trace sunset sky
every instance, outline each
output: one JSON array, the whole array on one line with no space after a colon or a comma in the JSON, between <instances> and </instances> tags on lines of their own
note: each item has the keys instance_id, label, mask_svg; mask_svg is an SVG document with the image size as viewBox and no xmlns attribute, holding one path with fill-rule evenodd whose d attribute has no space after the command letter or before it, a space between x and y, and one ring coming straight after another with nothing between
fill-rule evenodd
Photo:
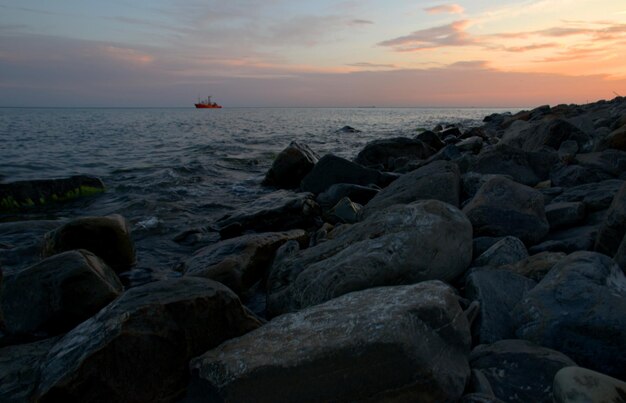
<instances>
[{"instance_id":1,"label":"sunset sky","mask_svg":"<svg viewBox=\"0 0 626 403\"><path fill-rule=\"evenodd\" d=\"M0 0L0 106L191 106L198 96L212 95L224 106L497 106L509 107L564 103L582 103L626 94L626 0L477 0L452 3L416 0L302 1L272 0L109 0L105 1L77 0Z\"/></svg>"}]
</instances>

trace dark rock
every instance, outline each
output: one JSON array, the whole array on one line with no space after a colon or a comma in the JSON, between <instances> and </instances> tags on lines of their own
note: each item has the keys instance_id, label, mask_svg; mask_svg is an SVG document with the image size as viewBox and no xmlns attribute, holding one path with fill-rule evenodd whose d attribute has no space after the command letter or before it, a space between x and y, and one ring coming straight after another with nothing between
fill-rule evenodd
<instances>
[{"instance_id":1,"label":"dark rock","mask_svg":"<svg viewBox=\"0 0 626 403\"><path fill-rule=\"evenodd\" d=\"M472 369L482 372L489 382L496 397L506 402L521 402L552 403L552 388L554 376L561 368L576 365L574 361L560 352L521 340L502 340L490 345L480 345L473 350L470 356L470 364Z\"/></svg>"},{"instance_id":2,"label":"dark rock","mask_svg":"<svg viewBox=\"0 0 626 403\"><path fill-rule=\"evenodd\" d=\"M219 242L196 251L189 259L185 260L181 267L182 271L187 275L201 277L219 281L240 295L260 280L266 277L267 271L273 260L276 251L281 245L290 240L296 240L303 246L308 244L308 234L303 230L293 230L286 232L281 232L254 234L245 235Z\"/></svg>"},{"instance_id":3,"label":"dark rock","mask_svg":"<svg viewBox=\"0 0 626 403\"><path fill-rule=\"evenodd\" d=\"M571 366L560 369L556 374L554 378L553 391L555 403L603 402L611 402L620 403L626 401L626 382L621 381L603 374L583 368Z\"/></svg>"},{"instance_id":4,"label":"dark rock","mask_svg":"<svg viewBox=\"0 0 626 403\"><path fill-rule=\"evenodd\" d=\"M429 130L425 130L417 135L415 139L421 141L433 149L438 151L443 148L445 145L437 135L433 132Z\"/></svg>"},{"instance_id":5,"label":"dark rock","mask_svg":"<svg viewBox=\"0 0 626 403\"><path fill-rule=\"evenodd\" d=\"M608 210L606 218L603 224L599 230L595 245L595 250L612 257L617 253L621 241L626 233L626 183L624 183L614 197L612 202Z\"/></svg>"},{"instance_id":6,"label":"dark rock","mask_svg":"<svg viewBox=\"0 0 626 403\"><path fill-rule=\"evenodd\" d=\"M490 394L476 393L472 393L463 396L459 403L503 403L503 401Z\"/></svg>"},{"instance_id":7,"label":"dark rock","mask_svg":"<svg viewBox=\"0 0 626 403\"><path fill-rule=\"evenodd\" d=\"M43 256L49 256L66 251L76 249L86 249L103 259L109 266L117 272L125 271L135 264L135 250L128 223L122 216L115 214L110 216L100 217L84 217L73 220L46 234L44 239Z\"/></svg>"},{"instance_id":8,"label":"dark rock","mask_svg":"<svg viewBox=\"0 0 626 403\"><path fill-rule=\"evenodd\" d=\"M273 315L288 312L321 303L349 292L380 286L406 284L433 279L449 281L462 274L470 263L472 252L471 223L457 208L437 200L427 200L404 205L396 205L368 216L365 220L352 225L320 244L274 261L268 282L268 311Z\"/></svg>"},{"instance_id":9,"label":"dark rock","mask_svg":"<svg viewBox=\"0 0 626 403\"><path fill-rule=\"evenodd\" d=\"M546 206L545 209L546 217L550 225L550 229L553 230L560 228L565 228L579 224L584 221L586 215L585 210L585 204L581 202L563 202L559 203L552 203Z\"/></svg>"},{"instance_id":10,"label":"dark rock","mask_svg":"<svg viewBox=\"0 0 626 403\"><path fill-rule=\"evenodd\" d=\"M453 135L448 135L444 137L442 137L443 139L444 144L449 145L456 144L460 142L461 141L457 136Z\"/></svg>"},{"instance_id":11,"label":"dark rock","mask_svg":"<svg viewBox=\"0 0 626 403\"><path fill-rule=\"evenodd\" d=\"M608 208L624 181L615 179L611 179L596 183L591 183L570 188L564 189L560 195L555 197L552 201L553 203L566 202L581 202L585 203L587 212L599 211Z\"/></svg>"},{"instance_id":12,"label":"dark rock","mask_svg":"<svg viewBox=\"0 0 626 403\"><path fill-rule=\"evenodd\" d=\"M612 132L596 146L596 151L599 151L607 149L618 149L616 150L626 151L626 125L623 125Z\"/></svg>"},{"instance_id":13,"label":"dark rock","mask_svg":"<svg viewBox=\"0 0 626 403\"><path fill-rule=\"evenodd\" d=\"M441 282L431 281L414 285L377 288L348 294L320 305L276 318L264 326L244 336L229 341L191 361L192 381L190 389L199 399L210 395L217 401L248 401L251 397L258 402L296 401L333 402L374 401L451 402L460 399L470 373L467 361L470 342L469 325L453 290Z\"/></svg>"},{"instance_id":14,"label":"dark rock","mask_svg":"<svg viewBox=\"0 0 626 403\"><path fill-rule=\"evenodd\" d=\"M622 240L622 241L615 256L614 257L615 262L621 267L625 274L626 272L626 235Z\"/></svg>"},{"instance_id":15,"label":"dark rock","mask_svg":"<svg viewBox=\"0 0 626 403\"><path fill-rule=\"evenodd\" d=\"M561 165L556 166L550 174L550 178L553 186L560 187L572 187L590 183L598 182L612 178L612 176L602 171L592 169L579 165Z\"/></svg>"},{"instance_id":16,"label":"dark rock","mask_svg":"<svg viewBox=\"0 0 626 403\"><path fill-rule=\"evenodd\" d=\"M176 401L184 395L189 376L187 368L189 360L231 338L240 336L258 327L261 323L243 307L234 293L219 283L206 279L187 277L156 282L128 290L123 296L65 335L51 350L41 368L41 375L36 397L41 402L76 401L102 402L123 401Z\"/></svg>"},{"instance_id":17,"label":"dark rock","mask_svg":"<svg viewBox=\"0 0 626 403\"><path fill-rule=\"evenodd\" d=\"M350 184L334 184L325 191L317 196L316 201L325 211L336 205L339 201L345 197L347 197L354 202L363 205L370 201L380 190L379 188Z\"/></svg>"},{"instance_id":18,"label":"dark rock","mask_svg":"<svg viewBox=\"0 0 626 403\"><path fill-rule=\"evenodd\" d=\"M397 169L398 167L394 160L401 158L406 158L409 160L423 160L435 154L436 150L419 140L402 137L376 140L367 143L357 156L354 161L358 164L369 167L382 165L386 171Z\"/></svg>"},{"instance_id":19,"label":"dark rock","mask_svg":"<svg viewBox=\"0 0 626 403\"><path fill-rule=\"evenodd\" d=\"M626 346L626 322L623 317L626 310L626 279L621 269L607 256L593 252L576 252L558 262L536 287L527 294L514 310L513 315L517 321L517 336L547 347L556 349L566 354L581 365L621 379L626 378L626 355L622 354Z\"/></svg>"},{"instance_id":20,"label":"dark rock","mask_svg":"<svg viewBox=\"0 0 626 403\"><path fill-rule=\"evenodd\" d=\"M528 252L523 242L518 238L511 236L506 236L490 247L484 252L473 262L473 266L487 266L498 267L503 265L515 263L528 257Z\"/></svg>"},{"instance_id":21,"label":"dark rock","mask_svg":"<svg viewBox=\"0 0 626 403\"><path fill-rule=\"evenodd\" d=\"M575 141L580 149L590 149L592 145L590 136L566 120L562 119L554 119L549 118L527 124L520 130L510 130L506 132L502 138L502 143L516 147L526 151L539 151L546 146L558 150L564 141Z\"/></svg>"},{"instance_id":22,"label":"dark rock","mask_svg":"<svg viewBox=\"0 0 626 403\"><path fill-rule=\"evenodd\" d=\"M79 197L88 196L104 192L105 188L101 180L98 178L86 176L73 176L68 178L43 180L22 181L4 184L0 183L0 212L9 212L26 208L45 206L51 203L69 201Z\"/></svg>"},{"instance_id":23,"label":"dark rock","mask_svg":"<svg viewBox=\"0 0 626 403\"><path fill-rule=\"evenodd\" d=\"M550 233L544 242L533 246L528 250L532 254L543 252L559 252L572 253L578 251L588 251L593 250L595 241L598 233L598 227L594 226L583 226L564 229Z\"/></svg>"},{"instance_id":24,"label":"dark rock","mask_svg":"<svg viewBox=\"0 0 626 403\"><path fill-rule=\"evenodd\" d=\"M463 209L472 223L475 236L502 236L511 235L520 238L524 243L532 245L540 241L548 232L549 226L545 216L543 201L543 197L538 191L505 178L497 177L491 179L482 186L475 196Z\"/></svg>"},{"instance_id":25,"label":"dark rock","mask_svg":"<svg viewBox=\"0 0 626 403\"><path fill-rule=\"evenodd\" d=\"M470 270L465 282L465 297L479 302L479 314L472 326L473 341L477 344L489 344L500 340L515 338L515 323L511 315L511 311L522 298L524 294L536 285L534 281L506 270L480 269Z\"/></svg>"},{"instance_id":26,"label":"dark rock","mask_svg":"<svg viewBox=\"0 0 626 403\"><path fill-rule=\"evenodd\" d=\"M386 188L382 190L371 200L365 205L361 212L362 217L366 217L389 206L397 204L406 204L418 200L433 199L442 201L458 207L460 194L460 173L458 168L455 163L444 161L437 161L409 173L403 175Z\"/></svg>"},{"instance_id":27,"label":"dark rock","mask_svg":"<svg viewBox=\"0 0 626 403\"><path fill-rule=\"evenodd\" d=\"M626 151L609 149L602 152L597 152L582 154L578 154L576 158L577 163L587 168L594 170L603 172L610 175L615 178L626 179L626 178L622 176L626 170Z\"/></svg>"},{"instance_id":28,"label":"dark rock","mask_svg":"<svg viewBox=\"0 0 626 403\"><path fill-rule=\"evenodd\" d=\"M223 239L235 237L251 231L260 232L276 232L294 229L306 229L321 225L319 216L321 212L311 193L295 193L284 189L261 197L235 213L227 215L217 220L215 224Z\"/></svg>"},{"instance_id":29,"label":"dark rock","mask_svg":"<svg viewBox=\"0 0 626 403\"><path fill-rule=\"evenodd\" d=\"M491 247L504 238L505 237L489 237L483 236L485 237L477 237L473 239L473 257L476 258L486 251Z\"/></svg>"},{"instance_id":30,"label":"dark rock","mask_svg":"<svg viewBox=\"0 0 626 403\"><path fill-rule=\"evenodd\" d=\"M508 270L512 272L523 276L538 282L559 262L566 257L566 254L562 252L540 252L529 257L519 262L508 265L501 266L501 269Z\"/></svg>"},{"instance_id":31,"label":"dark rock","mask_svg":"<svg viewBox=\"0 0 626 403\"><path fill-rule=\"evenodd\" d=\"M383 173L377 170L367 168L337 156L331 154L327 154L321 158L310 173L302 180L301 187L303 191L311 192L318 194L327 190L331 185L339 183L347 183L367 186L373 184L382 187L386 186L398 177L396 175L388 173Z\"/></svg>"},{"instance_id":32,"label":"dark rock","mask_svg":"<svg viewBox=\"0 0 626 403\"><path fill-rule=\"evenodd\" d=\"M122 293L123 287L116 275L106 264L93 254L85 250L75 250L56 255L4 279L1 303L7 334L32 338L40 338L65 332L93 315Z\"/></svg>"},{"instance_id":33,"label":"dark rock","mask_svg":"<svg viewBox=\"0 0 626 403\"><path fill-rule=\"evenodd\" d=\"M562 162L567 163L573 161L580 148L578 143L573 140L569 140L562 142L558 150L558 154L559 158Z\"/></svg>"},{"instance_id":34,"label":"dark rock","mask_svg":"<svg viewBox=\"0 0 626 403\"><path fill-rule=\"evenodd\" d=\"M338 202L327 214L330 222L333 223L356 223L359 219L359 213L363 207L359 204L353 203L349 198L345 197Z\"/></svg>"},{"instance_id":35,"label":"dark rock","mask_svg":"<svg viewBox=\"0 0 626 403\"><path fill-rule=\"evenodd\" d=\"M462 175L461 179L462 187L462 195L464 200L468 200L474 197L480 188L485 183L489 180L495 177L504 177L509 179L513 178L502 175L490 174L481 174L474 172L469 172Z\"/></svg>"},{"instance_id":36,"label":"dark rock","mask_svg":"<svg viewBox=\"0 0 626 403\"><path fill-rule=\"evenodd\" d=\"M563 188L559 187L549 187L547 188L542 188L538 189L542 194L544 198L544 205L547 205L552 203L552 202L555 198L563 193Z\"/></svg>"},{"instance_id":37,"label":"dark rock","mask_svg":"<svg viewBox=\"0 0 626 403\"><path fill-rule=\"evenodd\" d=\"M309 173L319 158L315 152L310 149L307 145L298 143L294 141L285 149L278 154L271 167L266 174L263 184L269 186L274 186L288 189L297 188L305 175Z\"/></svg>"},{"instance_id":38,"label":"dark rock","mask_svg":"<svg viewBox=\"0 0 626 403\"><path fill-rule=\"evenodd\" d=\"M459 128L454 126L450 126L442 130L438 133L440 138L444 139L449 136L455 137L459 138L458 137L462 135L462 134Z\"/></svg>"},{"instance_id":39,"label":"dark rock","mask_svg":"<svg viewBox=\"0 0 626 403\"><path fill-rule=\"evenodd\" d=\"M455 144L460 151L467 151L472 152L476 154L479 153L482 148L483 144L483 138L476 136L470 137L463 140Z\"/></svg>"},{"instance_id":40,"label":"dark rock","mask_svg":"<svg viewBox=\"0 0 626 403\"><path fill-rule=\"evenodd\" d=\"M362 131L347 125L337 130L337 132L346 133L359 133Z\"/></svg>"}]
</instances>

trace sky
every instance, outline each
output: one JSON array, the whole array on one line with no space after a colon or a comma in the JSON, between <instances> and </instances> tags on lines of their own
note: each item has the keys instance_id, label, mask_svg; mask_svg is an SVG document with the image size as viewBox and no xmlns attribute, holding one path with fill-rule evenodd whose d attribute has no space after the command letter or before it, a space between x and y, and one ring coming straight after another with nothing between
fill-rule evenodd
<instances>
[{"instance_id":1,"label":"sky","mask_svg":"<svg viewBox=\"0 0 626 403\"><path fill-rule=\"evenodd\" d=\"M54 0L0 0L0 106L41 106L56 107L91 106L133 107L190 106L200 97L210 96L226 107L349 107L353 106L406 107L520 107L564 103L585 103L626 94L626 0L480 0L449 2L413 0L321 0L311 1L277 0Z\"/></svg>"}]
</instances>

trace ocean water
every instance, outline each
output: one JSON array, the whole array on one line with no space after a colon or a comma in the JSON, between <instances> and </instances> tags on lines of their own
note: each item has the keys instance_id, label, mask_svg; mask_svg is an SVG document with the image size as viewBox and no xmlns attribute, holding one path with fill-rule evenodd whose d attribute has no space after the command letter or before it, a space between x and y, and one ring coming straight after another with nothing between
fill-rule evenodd
<instances>
[{"instance_id":1,"label":"ocean water","mask_svg":"<svg viewBox=\"0 0 626 403\"><path fill-rule=\"evenodd\" d=\"M196 249L217 240L217 234L204 231L219 217L271 191L259 185L275 156L293 140L305 143L321 155L331 153L352 159L368 141L385 137L414 136L419 128L431 128L442 122L459 124L465 127L478 126L485 116L506 109L326 108L226 108L218 110L172 109L40 109L0 108L0 182L65 177L78 174L99 176L108 189L101 195L35 212L0 217L0 246L4 245L4 254L0 254L0 265L4 267L31 263L36 257L28 258L22 250L20 258L10 249L18 250L21 242L39 237L55 222L39 226L33 224L42 220L61 220L88 215L122 214L131 224L138 255L138 266L129 277L130 284L176 275L174 268ZM176 236L191 229L202 229L195 242L175 242ZM346 125L359 129L360 133L337 132Z\"/></svg>"}]
</instances>

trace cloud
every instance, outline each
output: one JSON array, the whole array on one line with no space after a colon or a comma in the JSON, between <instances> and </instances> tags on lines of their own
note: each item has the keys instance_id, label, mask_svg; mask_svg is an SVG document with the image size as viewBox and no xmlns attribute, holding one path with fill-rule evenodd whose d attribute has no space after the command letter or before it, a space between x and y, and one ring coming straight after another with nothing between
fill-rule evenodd
<instances>
[{"instance_id":1,"label":"cloud","mask_svg":"<svg viewBox=\"0 0 626 403\"><path fill-rule=\"evenodd\" d=\"M430 14L439 14L443 13L456 14L460 14L465 11L463 7L457 4L446 4L427 8L423 10Z\"/></svg>"},{"instance_id":2,"label":"cloud","mask_svg":"<svg viewBox=\"0 0 626 403\"><path fill-rule=\"evenodd\" d=\"M374 22L370 20L358 19L354 19L350 21L351 26L352 25L367 25L374 24Z\"/></svg>"},{"instance_id":3,"label":"cloud","mask_svg":"<svg viewBox=\"0 0 626 403\"><path fill-rule=\"evenodd\" d=\"M355 63L345 64L348 66L366 68L375 68L373 69L380 68L396 68L397 66L393 64L381 64L365 62L359 62Z\"/></svg>"},{"instance_id":4,"label":"cloud","mask_svg":"<svg viewBox=\"0 0 626 403\"><path fill-rule=\"evenodd\" d=\"M434 49L443 47L476 45L476 40L464 31L469 24L468 20L460 20L449 24L421 30L415 31L408 35L399 37L381 42L377 45L392 48L396 51L404 52Z\"/></svg>"},{"instance_id":5,"label":"cloud","mask_svg":"<svg viewBox=\"0 0 626 403\"><path fill-rule=\"evenodd\" d=\"M556 43L538 43L534 44L519 46L504 46L500 49L509 52L513 52L518 53L525 52L542 49L553 48L560 46Z\"/></svg>"}]
</instances>

